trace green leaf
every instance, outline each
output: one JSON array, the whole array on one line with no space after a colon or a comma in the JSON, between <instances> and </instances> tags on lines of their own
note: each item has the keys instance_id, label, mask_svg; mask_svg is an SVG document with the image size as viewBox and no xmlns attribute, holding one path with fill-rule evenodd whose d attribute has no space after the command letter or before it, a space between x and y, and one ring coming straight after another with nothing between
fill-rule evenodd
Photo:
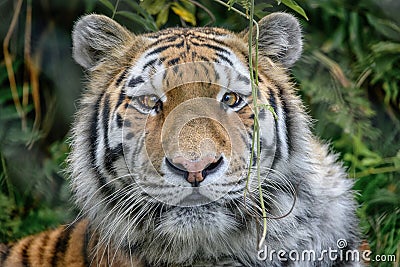
<instances>
[{"instance_id":1,"label":"green leaf","mask_svg":"<svg viewBox=\"0 0 400 267\"><path fill-rule=\"evenodd\" d=\"M20 117L17 111L16 110L15 106L11 105L3 107L2 106L2 111L0 115L0 121L3 121L16 119L20 119ZM28 105L24 110L26 114L27 113L33 110L33 104L32 105Z\"/></svg>"},{"instance_id":2,"label":"green leaf","mask_svg":"<svg viewBox=\"0 0 400 267\"><path fill-rule=\"evenodd\" d=\"M195 14L196 10L196 6L192 3L186 0L181 0L180 2L184 8L188 11L193 14Z\"/></svg>"},{"instance_id":3,"label":"green leaf","mask_svg":"<svg viewBox=\"0 0 400 267\"><path fill-rule=\"evenodd\" d=\"M149 30L153 31L157 31L158 29L156 23L153 18L147 10L142 6L130 0L126 0L123 2L125 2L134 10L138 13L138 15L140 14L142 18L146 21L146 23L145 27Z\"/></svg>"},{"instance_id":4,"label":"green leaf","mask_svg":"<svg viewBox=\"0 0 400 267\"><path fill-rule=\"evenodd\" d=\"M360 163L365 167L370 166L376 166L382 163L382 159L380 158L374 158L376 157L372 158L369 157L367 158L362 159Z\"/></svg>"},{"instance_id":5,"label":"green leaf","mask_svg":"<svg viewBox=\"0 0 400 267\"><path fill-rule=\"evenodd\" d=\"M11 101L13 100L13 96L10 89L8 88L0 88L0 105L6 104L7 101ZM23 94L23 90L22 86L17 86L17 93L19 98L21 98Z\"/></svg>"},{"instance_id":6,"label":"green leaf","mask_svg":"<svg viewBox=\"0 0 400 267\"><path fill-rule=\"evenodd\" d=\"M189 11L184 7L178 3L173 1L171 9L173 10L173 12L185 21L191 23L194 27L196 24L196 19L194 15L194 14Z\"/></svg>"},{"instance_id":7,"label":"green leaf","mask_svg":"<svg viewBox=\"0 0 400 267\"><path fill-rule=\"evenodd\" d=\"M255 5L254 9L254 13L258 18L262 18L268 14L271 12L263 11L268 8L272 8L273 6L273 5L265 3L261 3L256 5Z\"/></svg>"},{"instance_id":8,"label":"green leaf","mask_svg":"<svg viewBox=\"0 0 400 267\"><path fill-rule=\"evenodd\" d=\"M364 53L362 46L362 42L363 36L361 33L360 16L355 12L351 12L349 18L349 28L348 26L350 40L351 44L351 48L354 52L357 57L358 60L361 61L365 58Z\"/></svg>"},{"instance_id":9,"label":"green leaf","mask_svg":"<svg viewBox=\"0 0 400 267\"><path fill-rule=\"evenodd\" d=\"M166 4L166 0L144 0L140 2L140 6L141 6L149 13L153 15L157 14L163 10L163 8ZM126 2L130 2L133 0L128 1Z\"/></svg>"},{"instance_id":10,"label":"green leaf","mask_svg":"<svg viewBox=\"0 0 400 267\"><path fill-rule=\"evenodd\" d=\"M400 168L400 150L399 150L396 155L396 156L393 160L394 165L396 168Z\"/></svg>"},{"instance_id":11,"label":"green leaf","mask_svg":"<svg viewBox=\"0 0 400 267\"><path fill-rule=\"evenodd\" d=\"M400 26L396 24L396 23L392 21L379 18L376 17L370 14L366 14L367 19L371 27L375 28L378 32L391 40L400 41Z\"/></svg>"},{"instance_id":12,"label":"green leaf","mask_svg":"<svg viewBox=\"0 0 400 267\"><path fill-rule=\"evenodd\" d=\"M1 66L0 71L0 84L8 78L8 75L5 64L4 65L0 65ZM21 60L17 59L16 58L13 62L12 66L14 73L17 72L17 71L20 66L22 62Z\"/></svg>"},{"instance_id":13,"label":"green leaf","mask_svg":"<svg viewBox=\"0 0 400 267\"><path fill-rule=\"evenodd\" d=\"M168 3L158 14L156 20L156 24L159 28L160 27L165 24L168 20L169 12L170 5Z\"/></svg>"},{"instance_id":14,"label":"green leaf","mask_svg":"<svg viewBox=\"0 0 400 267\"><path fill-rule=\"evenodd\" d=\"M156 30L149 22L142 17L137 14L127 11L119 11L115 13L118 15L120 15L129 19L143 26L148 30L152 31Z\"/></svg>"},{"instance_id":15,"label":"green leaf","mask_svg":"<svg viewBox=\"0 0 400 267\"><path fill-rule=\"evenodd\" d=\"M99 0L100 2L113 12L114 12L115 8L112 3L108 0Z\"/></svg>"},{"instance_id":16,"label":"green leaf","mask_svg":"<svg viewBox=\"0 0 400 267\"><path fill-rule=\"evenodd\" d=\"M238 1L236 0L228 0L227 5L228 3L229 7L231 7Z\"/></svg>"},{"instance_id":17,"label":"green leaf","mask_svg":"<svg viewBox=\"0 0 400 267\"><path fill-rule=\"evenodd\" d=\"M125 0L124 2L128 4L131 8L137 12L142 16L147 19L152 18L150 14L150 12L140 5L135 2L134 2L131 0Z\"/></svg>"},{"instance_id":18,"label":"green leaf","mask_svg":"<svg viewBox=\"0 0 400 267\"><path fill-rule=\"evenodd\" d=\"M371 48L373 52L378 54L379 53L395 54L398 55L400 54L400 43L396 43L392 42L381 41L371 46Z\"/></svg>"},{"instance_id":19,"label":"green leaf","mask_svg":"<svg viewBox=\"0 0 400 267\"><path fill-rule=\"evenodd\" d=\"M287 6L301 15L307 20L309 20L304 10L293 0L282 0L282 1L278 1L278 5L282 2L283 4Z\"/></svg>"}]
</instances>

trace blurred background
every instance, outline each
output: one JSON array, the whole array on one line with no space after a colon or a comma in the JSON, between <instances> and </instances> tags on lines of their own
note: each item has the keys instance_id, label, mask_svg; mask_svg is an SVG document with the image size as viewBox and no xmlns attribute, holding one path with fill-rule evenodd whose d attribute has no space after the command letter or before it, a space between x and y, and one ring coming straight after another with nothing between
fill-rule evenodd
<instances>
[{"instance_id":1,"label":"blurred background","mask_svg":"<svg viewBox=\"0 0 400 267\"><path fill-rule=\"evenodd\" d=\"M149 32L172 26L218 26L237 31L243 30L248 23L246 19L224 6L212 0L82 0L0 0L0 39L3 45L0 60L0 242L7 242L71 221L77 214L71 202L67 176L63 171L68 150L69 132L79 96L83 89L84 76L80 67L73 62L71 55L71 32L73 24L82 14L95 13L104 14L113 18L135 33ZM305 48L303 59L293 68L293 78L297 84L301 95L315 121L315 133L331 144L347 168L350 178L355 180L361 229L374 254L396 255L397 262L370 264L374 266L399 266L400 250L400 18L400 0L297 0L297 4L291 0L262 0L255 3L255 14L258 19L271 12L280 11L290 12L298 17L303 27ZM246 12L247 1L238 1L234 7Z\"/></svg>"}]
</instances>

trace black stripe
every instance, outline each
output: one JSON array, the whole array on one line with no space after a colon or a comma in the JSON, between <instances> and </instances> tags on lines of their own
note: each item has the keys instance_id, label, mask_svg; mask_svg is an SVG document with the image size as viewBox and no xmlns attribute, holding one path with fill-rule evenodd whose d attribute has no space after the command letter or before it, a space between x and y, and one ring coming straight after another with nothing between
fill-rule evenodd
<instances>
[{"instance_id":1,"label":"black stripe","mask_svg":"<svg viewBox=\"0 0 400 267\"><path fill-rule=\"evenodd\" d=\"M103 135L105 147L105 152L103 162L104 162L104 166L108 173L115 176L116 172L113 167L113 163L122 152L121 148L121 153L115 154L119 151L113 151L116 149L110 149L109 142L108 132L109 128L110 105L110 98L109 94L106 94L104 100L102 113L103 131ZM122 123L121 126L122 128Z\"/></svg>"},{"instance_id":2,"label":"black stripe","mask_svg":"<svg viewBox=\"0 0 400 267\"><path fill-rule=\"evenodd\" d=\"M133 154L134 155L139 155L140 152L143 147L145 142L144 142L143 138L146 138L144 137L140 137L139 139L138 137L138 141L137 144L134 149Z\"/></svg>"},{"instance_id":3,"label":"black stripe","mask_svg":"<svg viewBox=\"0 0 400 267\"><path fill-rule=\"evenodd\" d=\"M218 38L214 38L211 36L204 37L202 36L195 36L197 41L198 40L203 42L207 42L207 43L211 42L218 43L216 44L221 45L229 48L232 49L232 47L224 41L220 40L216 39ZM225 36L225 34L223 35L219 35L219 34L215 36ZM214 32L213 34L215 34Z\"/></svg>"},{"instance_id":4,"label":"black stripe","mask_svg":"<svg viewBox=\"0 0 400 267\"><path fill-rule=\"evenodd\" d=\"M122 81L124 78L125 80L126 74L127 76L128 69L125 69L122 73L118 78L116 82L116 86L118 87Z\"/></svg>"},{"instance_id":5,"label":"black stripe","mask_svg":"<svg viewBox=\"0 0 400 267\"><path fill-rule=\"evenodd\" d=\"M271 165L271 167L274 167L278 161L279 162L282 158L282 154L281 149L280 143L281 144L280 140L278 136L278 132L276 129L276 146L275 153L273 161Z\"/></svg>"},{"instance_id":6,"label":"black stripe","mask_svg":"<svg viewBox=\"0 0 400 267\"><path fill-rule=\"evenodd\" d=\"M119 128L122 128L123 124L123 119L122 117L118 112L116 116L117 118L116 117L117 125Z\"/></svg>"},{"instance_id":7,"label":"black stripe","mask_svg":"<svg viewBox=\"0 0 400 267\"><path fill-rule=\"evenodd\" d=\"M128 84L129 87L135 87L139 84L144 83L144 81L142 77L140 76L136 77L135 77L130 80Z\"/></svg>"},{"instance_id":8,"label":"black stripe","mask_svg":"<svg viewBox=\"0 0 400 267\"><path fill-rule=\"evenodd\" d=\"M215 79L217 82L220 78L219 72L218 74L216 67L215 69L214 67L214 71Z\"/></svg>"},{"instance_id":9,"label":"black stripe","mask_svg":"<svg viewBox=\"0 0 400 267\"><path fill-rule=\"evenodd\" d=\"M43 258L45 250L45 248L49 239L49 232L47 232L42 238L41 243L39 249L39 262L42 263Z\"/></svg>"},{"instance_id":10,"label":"black stripe","mask_svg":"<svg viewBox=\"0 0 400 267\"><path fill-rule=\"evenodd\" d=\"M104 142L107 149L109 146L108 132L109 128L109 122L110 104L110 98L109 94L106 94L104 100L102 112L102 118L103 130L103 134Z\"/></svg>"},{"instance_id":11,"label":"black stripe","mask_svg":"<svg viewBox=\"0 0 400 267\"><path fill-rule=\"evenodd\" d=\"M113 164L116 160L122 156L123 152L123 147L121 142L117 147L116 147L112 149L108 148L106 149L104 162L106 170L112 175L115 176L117 175L116 171L113 165Z\"/></svg>"},{"instance_id":12,"label":"black stripe","mask_svg":"<svg viewBox=\"0 0 400 267\"><path fill-rule=\"evenodd\" d=\"M285 95L281 86L277 85L278 91L279 89L280 99L282 104L283 112L283 116L285 117L284 122L285 120L286 130L286 137L288 148L288 154L290 157L290 153L292 146L292 139L291 135L292 125L290 117L291 113L289 108L287 98L286 100Z\"/></svg>"},{"instance_id":13,"label":"black stripe","mask_svg":"<svg viewBox=\"0 0 400 267\"><path fill-rule=\"evenodd\" d=\"M175 74L177 74L179 70L179 66L174 66L172 69Z\"/></svg>"},{"instance_id":14,"label":"black stripe","mask_svg":"<svg viewBox=\"0 0 400 267\"><path fill-rule=\"evenodd\" d=\"M146 57L156 54L160 53L172 47L180 48L181 47L184 45L183 41L177 44L167 44L159 47L155 49L146 55Z\"/></svg>"},{"instance_id":15,"label":"black stripe","mask_svg":"<svg viewBox=\"0 0 400 267\"><path fill-rule=\"evenodd\" d=\"M25 244L22 250L21 256L22 260L22 265L26 267L28 267L30 266L29 262L29 258L28 251L33 240L32 239L34 238L30 238L27 242L27 244Z\"/></svg>"},{"instance_id":16,"label":"black stripe","mask_svg":"<svg viewBox=\"0 0 400 267\"><path fill-rule=\"evenodd\" d=\"M243 53L241 53L245 59L245 63L248 63L249 62L249 58L248 54L245 54L245 53L241 51ZM249 73L250 72L250 68L249 64L246 64L248 68Z\"/></svg>"},{"instance_id":17,"label":"black stripe","mask_svg":"<svg viewBox=\"0 0 400 267\"><path fill-rule=\"evenodd\" d=\"M92 164L95 168L96 164L96 154L98 134L98 119L101 101L103 97L104 93L102 93L97 100L94 106L94 112L92 117L90 121L90 135L89 139L90 143L90 149L89 153Z\"/></svg>"},{"instance_id":18,"label":"black stripe","mask_svg":"<svg viewBox=\"0 0 400 267\"><path fill-rule=\"evenodd\" d=\"M124 120L124 127L131 127L132 124L130 120L126 118Z\"/></svg>"},{"instance_id":19,"label":"black stripe","mask_svg":"<svg viewBox=\"0 0 400 267\"><path fill-rule=\"evenodd\" d=\"M56 244L54 248L53 255L51 262L52 266L57 266L58 262L63 259L63 257L67 249L71 233L75 227L75 224L74 224L64 228L58 237L57 240Z\"/></svg>"},{"instance_id":20,"label":"black stripe","mask_svg":"<svg viewBox=\"0 0 400 267\"><path fill-rule=\"evenodd\" d=\"M206 47L217 51L220 52L228 54L229 54L231 53L227 50L219 46L214 45L207 43L197 43L193 42L195 40L192 40L193 46L194 45L200 47Z\"/></svg>"},{"instance_id":21,"label":"black stripe","mask_svg":"<svg viewBox=\"0 0 400 267\"><path fill-rule=\"evenodd\" d=\"M90 226L88 225L85 231L84 237L84 241L82 247L82 254L84 262L84 266L90 266L91 259L90 261L89 256L89 250L90 232Z\"/></svg>"},{"instance_id":22,"label":"black stripe","mask_svg":"<svg viewBox=\"0 0 400 267\"><path fill-rule=\"evenodd\" d=\"M207 62L210 62L210 59L204 56L200 55L201 56L198 56L200 60ZM216 60L211 60L214 61Z\"/></svg>"},{"instance_id":23,"label":"black stripe","mask_svg":"<svg viewBox=\"0 0 400 267\"><path fill-rule=\"evenodd\" d=\"M154 65L154 64L157 60L158 59L154 59L149 61L143 66L142 71L143 72L149 67L153 65Z\"/></svg>"},{"instance_id":24,"label":"black stripe","mask_svg":"<svg viewBox=\"0 0 400 267\"><path fill-rule=\"evenodd\" d=\"M174 42L179 36L173 33L171 36L171 32L167 32L169 33L162 35L158 35L157 41L156 41L150 45L153 46L155 46L161 43L166 42Z\"/></svg>"},{"instance_id":25,"label":"black stripe","mask_svg":"<svg viewBox=\"0 0 400 267\"><path fill-rule=\"evenodd\" d=\"M4 244L0 244L0 267L1 265L7 258L11 250L11 246L9 246Z\"/></svg>"},{"instance_id":26,"label":"black stripe","mask_svg":"<svg viewBox=\"0 0 400 267\"><path fill-rule=\"evenodd\" d=\"M207 78L209 75L209 67L208 69L209 64L200 64L200 65L204 71ZM214 68L214 72L216 72L216 71Z\"/></svg>"},{"instance_id":27,"label":"black stripe","mask_svg":"<svg viewBox=\"0 0 400 267\"><path fill-rule=\"evenodd\" d=\"M121 90L119 96L119 97L114 109L116 110L121 105L123 101L126 97L125 91L123 90Z\"/></svg>"},{"instance_id":28,"label":"black stripe","mask_svg":"<svg viewBox=\"0 0 400 267\"><path fill-rule=\"evenodd\" d=\"M221 53L217 53L217 56L221 59L226 62L231 66L233 66L233 65L232 61Z\"/></svg>"},{"instance_id":29,"label":"black stripe","mask_svg":"<svg viewBox=\"0 0 400 267\"><path fill-rule=\"evenodd\" d=\"M94 108L94 113L90 122L90 135L89 139L90 145L89 154L91 161L92 167L96 177L99 182L99 188L101 188L101 193L106 196L112 194L115 190L113 186L108 184L105 177L101 175L99 168L96 165L96 151L98 143L97 144L98 136L98 121L100 110L101 101L104 95L104 93L102 93L97 100L95 105Z\"/></svg>"},{"instance_id":30,"label":"black stripe","mask_svg":"<svg viewBox=\"0 0 400 267\"><path fill-rule=\"evenodd\" d=\"M169 66L171 66L177 64L179 62L180 58L176 57L178 58L174 58L168 61L167 64Z\"/></svg>"},{"instance_id":31,"label":"black stripe","mask_svg":"<svg viewBox=\"0 0 400 267\"><path fill-rule=\"evenodd\" d=\"M274 159L272 164L274 165L277 162L282 159L281 142L279 136L279 117L278 119L274 119L275 125L276 147ZM277 113L278 115L277 110L276 97L274 93L270 88L269 90L269 100L268 98L269 103L272 107L276 115Z\"/></svg>"},{"instance_id":32,"label":"black stripe","mask_svg":"<svg viewBox=\"0 0 400 267\"><path fill-rule=\"evenodd\" d=\"M257 154L255 150L254 150L252 161L252 166L249 167L255 167L257 162ZM250 141L251 139L252 141L254 134L253 136L253 132L249 132ZM249 142L249 146L250 156L251 154L252 148L252 144L250 143ZM251 129L254 129L254 123L251 127ZM255 149L256 149L256 142L253 144L255 145Z\"/></svg>"},{"instance_id":33,"label":"black stripe","mask_svg":"<svg viewBox=\"0 0 400 267\"><path fill-rule=\"evenodd\" d=\"M273 91L270 88L269 91L269 100L268 98L269 104L273 109L276 115L277 113L277 109L276 98Z\"/></svg>"},{"instance_id":34,"label":"black stripe","mask_svg":"<svg viewBox=\"0 0 400 267\"><path fill-rule=\"evenodd\" d=\"M185 40L182 40L180 43L176 44L175 45L176 48L180 48L184 46L185 42Z\"/></svg>"},{"instance_id":35,"label":"black stripe","mask_svg":"<svg viewBox=\"0 0 400 267\"><path fill-rule=\"evenodd\" d=\"M239 73L238 74L236 79L240 81L242 81L248 85L250 85L250 81L249 78L248 78L245 76Z\"/></svg>"},{"instance_id":36,"label":"black stripe","mask_svg":"<svg viewBox=\"0 0 400 267\"><path fill-rule=\"evenodd\" d=\"M258 119L260 120L264 120L266 116L266 110L268 109L264 108L261 108L259 111L258 115Z\"/></svg>"}]
</instances>

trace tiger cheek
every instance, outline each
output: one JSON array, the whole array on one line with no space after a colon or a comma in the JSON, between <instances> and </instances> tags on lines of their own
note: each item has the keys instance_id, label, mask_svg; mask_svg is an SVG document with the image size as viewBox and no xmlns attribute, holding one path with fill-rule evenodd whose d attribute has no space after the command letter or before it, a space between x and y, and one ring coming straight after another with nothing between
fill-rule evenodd
<instances>
[{"instance_id":1,"label":"tiger cheek","mask_svg":"<svg viewBox=\"0 0 400 267\"><path fill-rule=\"evenodd\" d=\"M243 108L238 114L245 128L248 129L249 133L253 131L254 119L254 114L252 110L249 106L247 106Z\"/></svg>"},{"instance_id":2,"label":"tiger cheek","mask_svg":"<svg viewBox=\"0 0 400 267\"><path fill-rule=\"evenodd\" d=\"M160 173L161 171L161 166L164 154L161 143L161 130L163 125L162 121L159 117L155 116L148 116L145 127L145 151L144 151L147 155L148 159L154 168Z\"/></svg>"}]
</instances>

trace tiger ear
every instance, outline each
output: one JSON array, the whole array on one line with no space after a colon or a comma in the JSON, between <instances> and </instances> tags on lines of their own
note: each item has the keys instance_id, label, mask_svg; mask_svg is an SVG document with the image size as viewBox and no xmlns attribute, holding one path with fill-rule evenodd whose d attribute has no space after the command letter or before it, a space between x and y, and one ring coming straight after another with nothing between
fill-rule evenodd
<instances>
[{"instance_id":1,"label":"tiger ear","mask_svg":"<svg viewBox=\"0 0 400 267\"><path fill-rule=\"evenodd\" d=\"M258 22L259 30L258 52L260 57L269 57L272 61L281 63L284 67L289 68L300 58L302 51L302 35L299 23L295 17L286 13L281 13L273 13L264 17ZM256 28L254 26L253 31L253 47L255 43ZM245 32L240 35L244 36L246 41L248 40L248 32Z\"/></svg>"},{"instance_id":2,"label":"tiger ear","mask_svg":"<svg viewBox=\"0 0 400 267\"><path fill-rule=\"evenodd\" d=\"M72 33L73 49L73 57L77 63L86 69L89 69L95 66L111 52L120 50L123 45L128 43L134 36L129 31L113 20L105 16L93 14L91 15L87 15L83 17L76 22Z\"/></svg>"}]
</instances>

